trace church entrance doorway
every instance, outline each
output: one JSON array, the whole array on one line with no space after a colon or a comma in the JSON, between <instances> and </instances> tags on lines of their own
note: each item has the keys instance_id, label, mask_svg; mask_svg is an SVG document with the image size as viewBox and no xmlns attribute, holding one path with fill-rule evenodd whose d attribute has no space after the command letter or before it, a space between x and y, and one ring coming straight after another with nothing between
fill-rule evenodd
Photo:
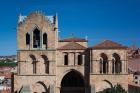
<instances>
[{"instance_id":1,"label":"church entrance doorway","mask_svg":"<svg viewBox=\"0 0 140 93\"><path fill-rule=\"evenodd\" d=\"M61 82L61 86L60 93L85 93L85 86L84 82L85 84L83 76L78 72L74 71L70 71L72 72L67 73L63 78Z\"/></svg>"}]
</instances>

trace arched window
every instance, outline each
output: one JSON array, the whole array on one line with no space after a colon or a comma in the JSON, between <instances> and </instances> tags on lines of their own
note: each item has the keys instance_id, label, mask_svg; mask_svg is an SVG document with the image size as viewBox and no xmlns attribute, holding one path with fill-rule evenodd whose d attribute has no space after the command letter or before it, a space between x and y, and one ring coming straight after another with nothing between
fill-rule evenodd
<instances>
[{"instance_id":1,"label":"arched window","mask_svg":"<svg viewBox=\"0 0 140 93\"><path fill-rule=\"evenodd\" d=\"M33 48L39 48L40 46L40 31L36 28L33 32Z\"/></svg>"},{"instance_id":2,"label":"arched window","mask_svg":"<svg viewBox=\"0 0 140 93\"><path fill-rule=\"evenodd\" d=\"M47 44L47 34L45 32L43 35L43 44Z\"/></svg>"},{"instance_id":3,"label":"arched window","mask_svg":"<svg viewBox=\"0 0 140 93\"><path fill-rule=\"evenodd\" d=\"M78 56L78 65L82 65L82 55L80 53Z\"/></svg>"},{"instance_id":4,"label":"arched window","mask_svg":"<svg viewBox=\"0 0 140 93\"><path fill-rule=\"evenodd\" d=\"M49 61L46 55L42 55L43 60L44 58L45 69L45 73L49 74Z\"/></svg>"},{"instance_id":5,"label":"arched window","mask_svg":"<svg viewBox=\"0 0 140 93\"><path fill-rule=\"evenodd\" d=\"M114 68L114 71L113 72L117 74L121 73L122 71L122 63L120 59L120 56L116 53L113 54L114 60L112 68L114 66L113 70Z\"/></svg>"},{"instance_id":6,"label":"arched window","mask_svg":"<svg viewBox=\"0 0 140 93\"><path fill-rule=\"evenodd\" d=\"M68 54L65 54L64 57L64 65L68 65Z\"/></svg>"},{"instance_id":7,"label":"arched window","mask_svg":"<svg viewBox=\"0 0 140 93\"><path fill-rule=\"evenodd\" d=\"M30 55L31 60L32 58L33 69L33 73L36 73L36 65L37 61L34 55Z\"/></svg>"},{"instance_id":8,"label":"arched window","mask_svg":"<svg viewBox=\"0 0 140 93\"><path fill-rule=\"evenodd\" d=\"M100 71L103 73L108 73L108 58L106 54L102 53L100 56L102 60L100 60L100 64L102 64L101 68L100 66Z\"/></svg>"},{"instance_id":9,"label":"arched window","mask_svg":"<svg viewBox=\"0 0 140 93\"><path fill-rule=\"evenodd\" d=\"M26 45L29 45L30 43L30 34L28 33L26 33Z\"/></svg>"}]
</instances>

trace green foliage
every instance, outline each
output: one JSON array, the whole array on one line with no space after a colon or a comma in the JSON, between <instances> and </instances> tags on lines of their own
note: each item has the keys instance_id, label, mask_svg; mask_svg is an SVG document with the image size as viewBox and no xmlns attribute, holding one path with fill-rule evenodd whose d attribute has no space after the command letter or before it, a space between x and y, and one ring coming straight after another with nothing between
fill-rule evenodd
<instances>
[{"instance_id":1,"label":"green foliage","mask_svg":"<svg viewBox=\"0 0 140 93\"><path fill-rule=\"evenodd\" d=\"M0 66L8 66L12 67L17 66L17 63L15 62L6 62L2 61L1 63L0 61Z\"/></svg>"},{"instance_id":2,"label":"green foliage","mask_svg":"<svg viewBox=\"0 0 140 93\"><path fill-rule=\"evenodd\" d=\"M97 92L100 93L128 93L124 90L126 89L122 89L124 88L119 84L115 85L114 87L105 89L103 91Z\"/></svg>"}]
</instances>

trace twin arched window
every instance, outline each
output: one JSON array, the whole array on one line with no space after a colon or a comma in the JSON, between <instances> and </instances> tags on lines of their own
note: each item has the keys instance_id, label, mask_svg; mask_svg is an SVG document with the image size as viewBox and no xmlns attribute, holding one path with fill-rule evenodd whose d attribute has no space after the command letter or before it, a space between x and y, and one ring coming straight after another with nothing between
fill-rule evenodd
<instances>
[{"instance_id":1,"label":"twin arched window","mask_svg":"<svg viewBox=\"0 0 140 93\"><path fill-rule=\"evenodd\" d=\"M118 74L122 72L122 63L120 59L120 56L116 53L115 53L111 56L113 56L113 58L111 62L112 62L112 66L111 64L112 68L112 73ZM100 63L99 62L100 65L100 73L108 73L109 71L109 65L108 58L106 54L102 53L100 56L100 61L99 59Z\"/></svg>"},{"instance_id":2,"label":"twin arched window","mask_svg":"<svg viewBox=\"0 0 140 93\"><path fill-rule=\"evenodd\" d=\"M33 32L33 48L40 48L41 42L41 36L40 31L36 28ZM44 33L43 36L43 44L46 44L46 49L47 47L47 42L48 42L47 38L48 38L46 33ZM26 45L30 45L30 34L28 33L26 33Z\"/></svg>"},{"instance_id":3,"label":"twin arched window","mask_svg":"<svg viewBox=\"0 0 140 93\"><path fill-rule=\"evenodd\" d=\"M80 53L79 52L78 56L74 57L74 60L77 59L77 65L82 65L83 63L82 54ZM70 54L66 53L65 52L64 59L64 65L68 65L69 63L69 56L68 55Z\"/></svg>"},{"instance_id":4,"label":"twin arched window","mask_svg":"<svg viewBox=\"0 0 140 93\"><path fill-rule=\"evenodd\" d=\"M47 57L48 56L42 55L41 55L44 60L45 68L45 73L49 74L49 61ZM32 58L33 70L34 75L35 74L37 70L36 67L37 69L37 62L39 61L37 61L35 56L34 55L30 55L31 60Z\"/></svg>"}]
</instances>

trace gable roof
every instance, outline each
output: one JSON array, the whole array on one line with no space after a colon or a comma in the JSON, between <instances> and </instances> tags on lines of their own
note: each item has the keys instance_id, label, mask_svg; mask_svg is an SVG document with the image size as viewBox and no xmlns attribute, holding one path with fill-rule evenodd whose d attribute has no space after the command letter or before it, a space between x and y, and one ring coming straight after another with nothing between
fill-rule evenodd
<instances>
[{"instance_id":1,"label":"gable roof","mask_svg":"<svg viewBox=\"0 0 140 93\"><path fill-rule=\"evenodd\" d=\"M92 49L126 49L127 47L117 43L109 40L106 40L98 44L93 46Z\"/></svg>"},{"instance_id":2,"label":"gable roof","mask_svg":"<svg viewBox=\"0 0 140 93\"><path fill-rule=\"evenodd\" d=\"M71 42L57 49L60 50L83 50L87 48L75 42Z\"/></svg>"},{"instance_id":3,"label":"gable roof","mask_svg":"<svg viewBox=\"0 0 140 93\"><path fill-rule=\"evenodd\" d=\"M82 38L72 37L68 38L67 38L60 40L58 41L60 42L87 42L87 40Z\"/></svg>"}]
</instances>

